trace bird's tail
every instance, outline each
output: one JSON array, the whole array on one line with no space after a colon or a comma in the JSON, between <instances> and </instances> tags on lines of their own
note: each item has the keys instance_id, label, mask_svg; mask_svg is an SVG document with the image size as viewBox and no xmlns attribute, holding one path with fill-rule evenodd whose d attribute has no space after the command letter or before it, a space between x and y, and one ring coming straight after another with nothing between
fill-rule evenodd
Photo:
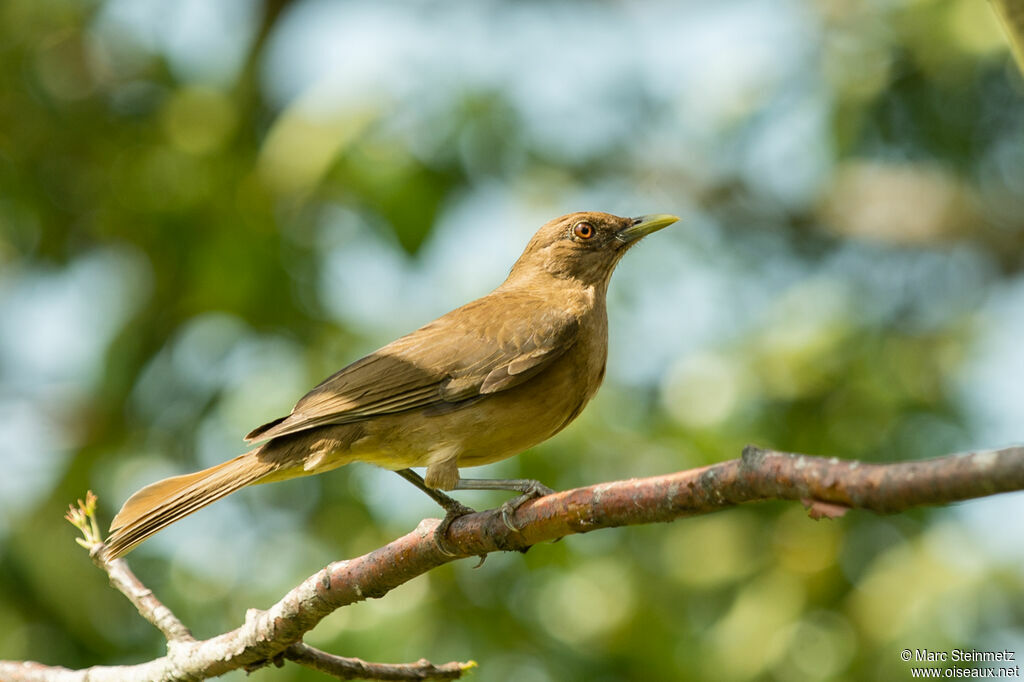
<instances>
[{"instance_id":1,"label":"bird's tail","mask_svg":"<svg viewBox=\"0 0 1024 682\"><path fill-rule=\"evenodd\" d=\"M167 478L144 487L129 498L112 521L104 552L105 558L112 559L122 556L153 534L197 510L268 475L279 467L275 462L259 456L262 446L223 463L195 473Z\"/></svg>"}]
</instances>

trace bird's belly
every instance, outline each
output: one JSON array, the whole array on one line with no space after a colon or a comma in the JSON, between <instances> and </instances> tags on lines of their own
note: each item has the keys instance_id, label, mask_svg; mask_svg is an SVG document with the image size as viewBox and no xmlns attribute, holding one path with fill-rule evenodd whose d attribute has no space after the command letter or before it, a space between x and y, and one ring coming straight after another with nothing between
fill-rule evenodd
<instances>
[{"instance_id":1,"label":"bird's belly","mask_svg":"<svg viewBox=\"0 0 1024 682\"><path fill-rule=\"evenodd\" d=\"M551 437L574 419L596 391L601 375L589 376L585 365L567 358L522 384L442 414L431 414L429 409L380 417L364 422L365 435L351 445L350 457L392 469L429 465L439 454L454 453L459 467L483 465L513 456Z\"/></svg>"}]
</instances>

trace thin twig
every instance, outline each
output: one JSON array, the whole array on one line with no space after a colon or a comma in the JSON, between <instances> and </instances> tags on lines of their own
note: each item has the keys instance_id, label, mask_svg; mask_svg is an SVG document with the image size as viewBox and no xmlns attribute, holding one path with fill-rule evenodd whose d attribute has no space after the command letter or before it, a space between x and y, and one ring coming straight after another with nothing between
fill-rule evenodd
<instances>
[{"instance_id":1,"label":"thin twig","mask_svg":"<svg viewBox=\"0 0 1024 682\"><path fill-rule=\"evenodd\" d=\"M134 574L123 559L108 561L101 560L99 552L90 552L94 562L107 573L111 584L128 598L142 616L159 630L169 642L191 642L195 640L191 632L175 615L172 611L158 600L152 592Z\"/></svg>"},{"instance_id":2,"label":"thin twig","mask_svg":"<svg viewBox=\"0 0 1024 682\"><path fill-rule=\"evenodd\" d=\"M478 665L473 660L465 663L452 662L437 666L424 659L408 664L384 664L367 662L357 658L340 657L318 650L303 643L297 643L288 647L284 653L284 658L344 680L364 679L397 681L418 680L452 680L460 678L464 673Z\"/></svg>"},{"instance_id":3,"label":"thin twig","mask_svg":"<svg viewBox=\"0 0 1024 682\"><path fill-rule=\"evenodd\" d=\"M91 558L96 565L107 574L111 585L119 591L133 604L140 615L156 627L169 642L188 642L195 641L190 631L134 574L123 559L108 561L104 559L102 550L104 546L95 514L97 497L89 490L85 500L78 500L77 506L72 505L64 517L82 532L84 538L76 538L76 542L88 550Z\"/></svg>"}]
</instances>

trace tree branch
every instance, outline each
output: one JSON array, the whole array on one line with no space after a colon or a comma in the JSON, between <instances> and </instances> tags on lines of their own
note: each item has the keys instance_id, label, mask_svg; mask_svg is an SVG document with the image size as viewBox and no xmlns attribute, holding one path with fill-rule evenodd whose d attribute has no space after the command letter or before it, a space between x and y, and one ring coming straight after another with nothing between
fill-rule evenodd
<instances>
[{"instance_id":1,"label":"tree branch","mask_svg":"<svg viewBox=\"0 0 1024 682\"><path fill-rule=\"evenodd\" d=\"M604 483L550 495L523 505L515 514L521 532L510 531L495 512L476 513L456 519L449 529L448 542L459 558L506 550L523 550L537 543L601 528L656 522L714 512L748 502L770 500L803 500L813 515L834 516L849 508L888 513L1024 489L1024 446L901 463L875 464L772 451L748 445L741 458L706 467L661 476ZM302 637L333 610L369 598L379 598L400 584L454 559L443 554L432 540L437 519L426 519L410 533L364 556L331 564L302 582L266 611L250 610L242 627L205 641L194 641L186 628L133 576L123 560L102 564L112 581L169 640L169 655L137 666L99 667L76 671L30 663L0 662L0 680L201 680L240 668L252 669L273 660L290 659L343 679L455 679L475 663L451 663L436 667L425 661L403 665L372 664L319 652L301 643ZM98 549L86 531L86 545L95 557Z\"/></svg>"},{"instance_id":2,"label":"tree branch","mask_svg":"<svg viewBox=\"0 0 1024 682\"><path fill-rule=\"evenodd\" d=\"M284 655L288 659L345 680L356 679L389 680L401 681L410 680L446 680L457 679L468 670L476 666L475 662L463 663L446 663L438 667L424 659L408 664L386 664L370 663L354 658L342 657L323 652L302 643L290 645Z\"/></svg>"}]
</instances>

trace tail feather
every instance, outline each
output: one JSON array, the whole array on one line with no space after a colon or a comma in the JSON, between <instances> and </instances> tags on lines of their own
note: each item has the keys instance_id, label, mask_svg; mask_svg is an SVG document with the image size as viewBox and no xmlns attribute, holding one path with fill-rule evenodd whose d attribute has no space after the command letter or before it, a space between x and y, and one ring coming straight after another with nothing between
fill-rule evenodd
<instances>
[{"instance_id":1,"label":"tail feather","mask_svg":"<svg viewBox=\"0 0 1024 682\"><path fill-rule=\"evenodd\" d=\"M108 559L118 558L158 531L199 509L266 476L277 468L275 463L257 457L260 447L216 466L194 473L168 478L142 488L128 499L111 523L111 535L106 541L104 556Z\"/></svg>"}]
</instances>

